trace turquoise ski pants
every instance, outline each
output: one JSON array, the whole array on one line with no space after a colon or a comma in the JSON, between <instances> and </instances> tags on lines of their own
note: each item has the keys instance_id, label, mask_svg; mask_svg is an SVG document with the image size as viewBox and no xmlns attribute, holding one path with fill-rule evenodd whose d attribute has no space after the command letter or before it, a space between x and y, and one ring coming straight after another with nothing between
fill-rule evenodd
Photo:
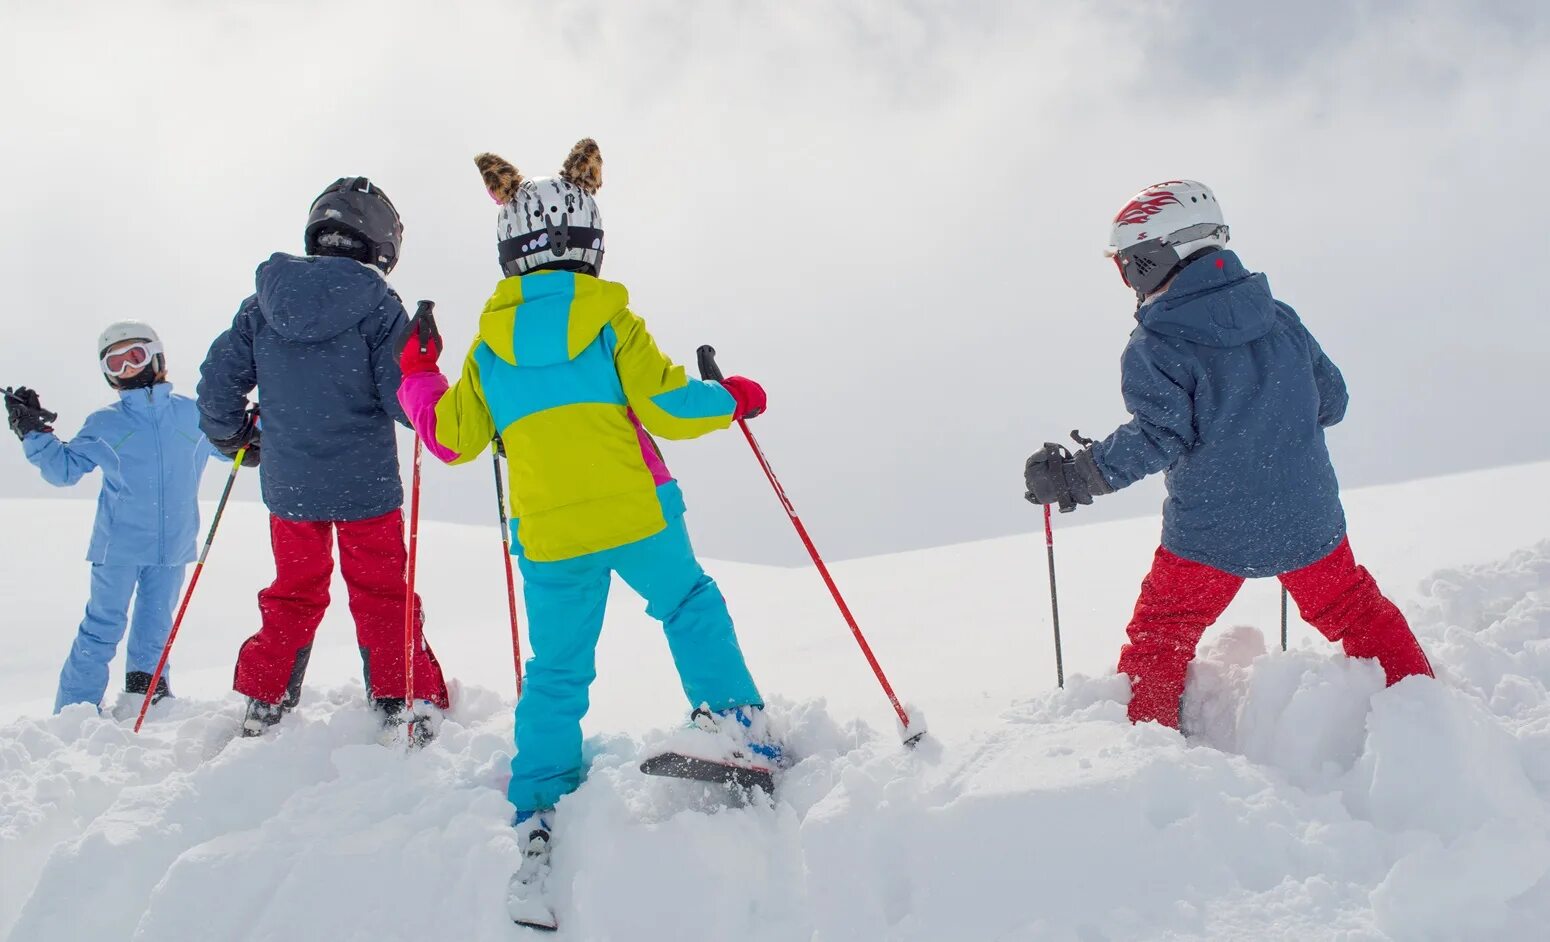
<instances>
[{"instance_id":1,"label":"turquoise ski pants","mask_svg":"<svg viewBox=\"0 0 1550 942\"><path fill-rule=\"evenodd\" d=\"M527 662L523 694L515 714L516 749L507 796L518 812L543 811L579 786L583 774L581 721L589 707L588 687L595 678L595 648L601 632L613 572L648 602L646 613L660 621L691 708L706 702L713 710L763 703L747 668L722 593L696 560L682 516L671 520L664 531L634 543L568 560L535 563L519 554L532 655Z\"/></svg>"}]
</instances>

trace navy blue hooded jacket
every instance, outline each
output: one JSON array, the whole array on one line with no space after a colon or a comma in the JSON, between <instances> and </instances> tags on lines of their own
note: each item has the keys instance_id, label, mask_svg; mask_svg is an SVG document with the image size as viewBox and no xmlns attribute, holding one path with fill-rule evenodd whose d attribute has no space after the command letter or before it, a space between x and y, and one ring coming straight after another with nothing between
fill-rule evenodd
<instances>
[{"instance_id":1,"label":"navy blue hooded jacket","mask_svg":"<svg viewBox=\"0 0 1550 942\"><path fill-rule=\"evenodd\" d=\"M1343 419L1348 397L1343 378L1289 306L1272 298L1265 275L1249 273L1232 251L1207 254L1184 267L1164 293L1152 298L1136 312L1138 322L1122 357L1122 394L1132 419L1092 449L1100 472L1117 489L1158 471L1167 470L1162 543L1173 554L1245 577L1270 576L1307 566L1331 552L1345 536L1345 520L1323 430Z\"/></svg>"},{"instance_id":2,"label":"navy blue hooded jacket","mask_svg":"<svg viewBox=\"0 0 1550 942\"><path fill-rule=\"evenodd\" d=\"M408 321L402 303L377 269L343 257L297 257L277 252L256 270L257 293L243 302L230 328L214 341L201 368L198 398L202 429L213 442L233 436L241 427L248 393L258 387L262 428L260 474L264 501L273 514L300 521L349 521L373 518L401 507L403 498L393 421L409 424L395 395L402 378L393 339Z\"/></svg>"}]
</instances>

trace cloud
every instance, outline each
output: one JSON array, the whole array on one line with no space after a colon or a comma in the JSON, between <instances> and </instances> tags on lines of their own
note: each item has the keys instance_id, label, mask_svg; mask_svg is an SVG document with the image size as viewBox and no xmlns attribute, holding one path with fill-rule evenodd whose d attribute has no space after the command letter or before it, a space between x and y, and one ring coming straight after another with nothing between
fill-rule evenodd
<instances>
[{"instance_id":1,"label":"cloud","mask_svg":"<svg viewBox=\"0 0 1550 942\"><path fill-rule=\"evenodd\" d=\"M17 42L0 120L16 132L0 157L6 215L0 241L14 340L0 349L0 382L37 384L66 429L108 398L88 348L102 323L128 315L153 321L167 338L180 388L190 393L204 349L251 289L252 268L273 250L297 250L309 200L337 175L367 173L388 190L407 221L404 260L392 279L406 299L435 297L451 349L461 348L496 277L493 210L469 158L491 148L533 173L552 172L578 137L596 136L604 153L609 276L623 280L665 349L687 362L698 343L716 343L726 367L766 383L772 408L755 429L824 550L838 557L1015 532L1037 522L1019 495L1022 457L1075 426L1099 435L1121 420L1116 359L1131 325L1128 295L1100 254L1110 216L1141 185L1181 175L1207 180L1220 194L1240 252L1304 318L1352 382L1350 422L1331 437L1346 484L1550 456L1541 427L1550 339L1534 274L1548 245L1535 211L1547 139L1547 16L1536 3L1064 4L1049 2L732 4L707 2L268 5L12 5L4 15ZM667 457L685 483L701 550L714 555L796 562L802 554L738 435L670 446ZM495 523L475 471L427 468L428 513ZM1161 491L1150 481L1079 517L1151 512ZM0 451L5 493L43 492L15 450Z\"/></svg>"}]
</instances>

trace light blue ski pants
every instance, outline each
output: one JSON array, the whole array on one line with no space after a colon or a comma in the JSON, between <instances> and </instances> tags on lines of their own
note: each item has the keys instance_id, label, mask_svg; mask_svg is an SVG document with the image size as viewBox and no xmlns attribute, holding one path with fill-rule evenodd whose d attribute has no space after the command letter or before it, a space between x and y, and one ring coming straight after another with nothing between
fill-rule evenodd
<instances>
[{"instance_id":1,"label":"light blue ski pants","mask_svg":"<svg viewBox=\"0 0 1550 942\"><path fill-rule=\"evenodd\" d=\"M515 715L516 752L507 796L519 813L552 808L559 798L579 787L583 772L581 720L589 708L588 688L595 677L595 648L601 632L612 572L648 601L646 613L661 622L690 707L705 703L715 710L763 702L747 668L722 593L696 560L681 515L657 535L613 549L563 561L532 562L519 554L532 655L527 662L523 695Z\"/></svg>"},{"instance_id":2,"label":"light blue ski pants","mask_svg":"<svg viewBox=\"0 0 1550 942\"><path fill-rule=\"evenodd\" d=\"M100 704L108 687L109 667L125 631L129 632L126 671L153 672L171 627L174 607L183 582L185 566L144 566L91 564L91 591L84 617L60 675L54 712L74 703ZM135 599L132 622L130 616L131 596Z\"/></svg>"}]
</instances>

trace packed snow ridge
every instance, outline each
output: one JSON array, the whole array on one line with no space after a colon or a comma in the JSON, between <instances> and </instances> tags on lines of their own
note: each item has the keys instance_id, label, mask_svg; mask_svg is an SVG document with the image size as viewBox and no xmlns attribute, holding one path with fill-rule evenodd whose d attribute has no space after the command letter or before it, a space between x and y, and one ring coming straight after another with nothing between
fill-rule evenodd
<instances>
[{"instance_id":1,"label":"packed snow ridge","mask_svg":"<svg viewBox=\"0 0 1550 942\"><path fill-rule=\"evenodd\" d=\"M1266 651L1265 631L1243 626L1215 630L1193 669L1185 707L1186 734L1125 722L1123 679L1073 677L1066 690L1020 701L972 737L903 750L892 732L837 720L821 700L774 702L799 763L783 776L775 799L739 804L713 787L642 776L636 762L671 730L596 736L589 780L559 807L553 881L565 939L1347 939L1542 939L1550 906L1550 540L1491 564L1446 570L1429 577L1409 611L1440 675L1385 688L1376 664L1343 659L1332 646ZM342 684L312 699L267 739L236 741L236 698L168 700L138 738L124 721L77 706L54 718L16 720L0 729L0 927L14 940L525 939L505 916L502 895L516 856L503 790L510 750L510 700L490 690L464 687L437 743L413 754L382 746L358 685Z\"/></svg>"}]
</instances>

